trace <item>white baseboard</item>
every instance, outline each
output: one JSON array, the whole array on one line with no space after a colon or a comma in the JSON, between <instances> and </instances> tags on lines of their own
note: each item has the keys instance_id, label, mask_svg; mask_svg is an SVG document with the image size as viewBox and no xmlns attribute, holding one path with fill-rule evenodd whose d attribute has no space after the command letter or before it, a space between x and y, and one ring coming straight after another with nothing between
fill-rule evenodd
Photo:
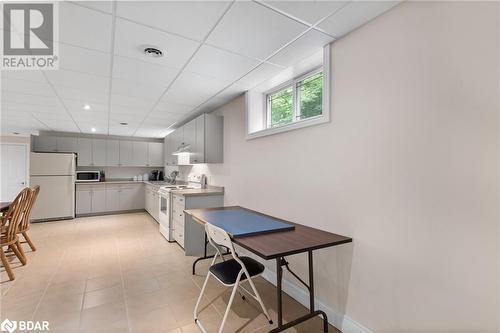
<instances>
[{"instance_id":1,"label":"white baseboard","mask_svg":"<svg viewBox=\"0 0 500 333\"><path fill-rule=\"evenodd\" d=\"M323 311L327 314L329 323L344 333L373 333L372 331L345 315L338 313L320 301L315 298L315 308ZM309 294L304 290L296 286L286 279L283 279L282 287L284 292L297 301L308 308L309 308ZM276 273L268 269L267 268L261 276L274 285L276 285Z\"/></svg>"}]
</instances>

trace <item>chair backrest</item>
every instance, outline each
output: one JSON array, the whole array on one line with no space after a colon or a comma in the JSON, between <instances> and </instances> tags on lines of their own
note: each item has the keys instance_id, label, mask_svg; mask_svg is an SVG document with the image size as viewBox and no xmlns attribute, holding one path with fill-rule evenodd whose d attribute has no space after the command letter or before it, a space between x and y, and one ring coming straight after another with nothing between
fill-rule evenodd
<instances>
[{"instance_id":1,"label":"chair backrest","mask_svg":"<svg viewBox=\"0 0 500 333\"><path fill-rule=\"evenodd\" d=\"M232 241L230 237L226 231L218 227L208 223L206 223L205 228L208 240L212 246L216 248L221 255L223 251L220 251L220 246L223 246L229 249L234 258L235 257L235 253Z\"/></svg>"},{"instance_id":2,"label":"chair backrest","mask_svg":"<svg viewBox=\"0 0 500 333\"><path fill-rule=\"evenodd\" d=\"M29 193L27 201L27 203L24 210L22 223L18 232L23 232L27 230L28 230L29 226L30 216L31 218L31 212L36 201L36 199L40 190L40 187L41 186L37 185L29 189Z\"/></svg>"},{"instance_id":3,"label":"chair backrest","mask_svg":"<svg viewBox=\"0 0 500 333\"><path fill-rule=\"evenodd\" d=\"M2 227L6 227L6 231L7 232L3 233L6 242L10 242L14 240L17 232L20 227L23 220L23 216L25 209L26 204L27 206L29 196L30 188L24 188L16 197L9 207L8 211L2 217Z\"/></svg>"}]
</instances>

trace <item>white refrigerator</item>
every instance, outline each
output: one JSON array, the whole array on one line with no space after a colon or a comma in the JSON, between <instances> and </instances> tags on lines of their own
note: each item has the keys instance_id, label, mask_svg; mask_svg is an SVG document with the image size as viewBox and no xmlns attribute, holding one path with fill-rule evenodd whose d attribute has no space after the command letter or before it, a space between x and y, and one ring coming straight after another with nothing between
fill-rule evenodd
<instances>
[{"instance_id":1,"label":"white refrigerator","mask_svg":"<svg viewBox=\"0 0 500 333\"><path fill-rule=\"evenodd\" d=\"M43 221L75 218L75 181L76 155L73 153L31 153L30 158L30 186L40 185L40 191L32 211L32 221Z\"/></svg>"}]
</instances>

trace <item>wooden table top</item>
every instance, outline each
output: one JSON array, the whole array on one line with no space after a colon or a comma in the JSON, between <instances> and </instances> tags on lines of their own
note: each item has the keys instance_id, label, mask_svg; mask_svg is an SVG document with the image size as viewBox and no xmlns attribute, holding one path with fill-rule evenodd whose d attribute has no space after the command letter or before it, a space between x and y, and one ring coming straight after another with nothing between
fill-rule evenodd
<instances>
[{"instance_id":1,"label":"wooden table top","mask_svg":"<svg viewBox=\"0 0 500 333\"><path fill-rule=\"evenodd\" d=\"M352 242L352 238L336 234L277 218L271 217L294 225L296 229L287 231L268 233L250 236L234 238L233 242L239 245L262 258L267 260L285 256L347 243ZM185 213L191 216L198 222L203 224L208 222L203 220L203 212L210 210L216 210L233 209L237 207L260 215L272 217L268 215L241 207L235 206L230 207L223 207L185 210Z\"/></svg>"},{"instance_id":2,"label":"wooden table top","mask_svg":"<svg viewBox=\"0 0 500 333\"><path fill-rule=\"evenodd\" d=\"M12 202L0 202L0 212L2 212L8 210L9 207Z\"/></svg>"}]
</instances>

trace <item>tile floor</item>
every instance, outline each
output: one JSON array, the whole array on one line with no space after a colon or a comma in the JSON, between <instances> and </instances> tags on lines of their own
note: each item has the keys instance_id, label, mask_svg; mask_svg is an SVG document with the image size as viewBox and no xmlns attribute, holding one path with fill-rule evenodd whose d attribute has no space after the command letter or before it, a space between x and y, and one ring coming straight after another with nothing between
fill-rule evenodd
<instances>
[{"instance_id":1,"label":"tile floor","mask_svg":"<svg viewBox=\"0 0 500 333\"><path fill-rule=\"evenodd\" d=\"M3 267L1 271L1 285L0 318L15 320L49 320L50 332L79 333L102 332L117 333L128 332L175 333L200 332L192 318L192 312L207 270L209 260L198 266L198 275L192 276L190 270L194 258L185 256L180 247L174 243L169 243L159 234L157 223L146 213L129 214L82 218L69 221L33 224L30 233L38 251L32 252L24 244L29 263L23 267L14 256L10 256L16 279L10 283ZM272 328L253 300L244 301L236 298L224 332L267 332ZM212 279L202 305L201 319L208 332L217 332L230 292ZM275 287L260 277L256 284L272 317L276 323ZM285 321L293 318L308 310L285 294L284 305L286 310ZM322 322L318 317L286 332L322 332ZM329 332L340 332L331 326Z\"/></svg>"}]
</instances>

